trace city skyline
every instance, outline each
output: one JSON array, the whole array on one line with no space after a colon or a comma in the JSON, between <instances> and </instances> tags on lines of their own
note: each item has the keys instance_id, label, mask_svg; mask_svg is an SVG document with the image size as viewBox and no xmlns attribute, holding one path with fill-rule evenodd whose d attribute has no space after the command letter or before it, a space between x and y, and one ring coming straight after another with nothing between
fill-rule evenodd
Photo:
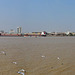
<instances>
[{"instance_id":1,"label":"city skyline","mask_svg":"<svg viewBox=\"0 0 75 75\"><path fill-rule=\"evenodd\" d=\"M22 27L21 26L18 26L16 29L17 30L11 29L7 32L8 31L0 30L1 33L12 33L13 34L13 33L20 33L21 34L21 33L38 33L38 32L44 32L44 31L32 31L32 32L24 32L22 31ZM59 32L53 31L52 32L47 32L46 30L45 32L47 32L47 33L68 33L70 32L73 33L72 31L63 31L63 32L60 31ZM74 33L75 33L75 32Z\"/></svg>"},{"instance_id":2,"label":"city skyline","mask_svg":"<svg viewBox=\"0 0 75 75\"><path fill-rule=\"evenodd\" d=\"M1 0L0 3L0 16L1 14L0 19L0 30L5 30L3 31L9 32L11 28L12 29L16 31L16 29L18 26L22 27L22 32L26 32L41 31L54 32L52 31L59 32L63 32L70 31L75 32L75 9L74 11L75 5L75 0L62 0L64 1L58 0L10 0L12 1L8 0Z\"/></svg>"}]
</instances>

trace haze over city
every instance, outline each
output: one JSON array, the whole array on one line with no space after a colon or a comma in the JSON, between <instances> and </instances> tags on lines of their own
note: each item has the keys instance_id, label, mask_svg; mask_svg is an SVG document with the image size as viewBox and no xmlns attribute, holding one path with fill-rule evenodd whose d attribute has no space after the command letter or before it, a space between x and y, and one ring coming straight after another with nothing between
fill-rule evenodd
<instances>
[{"instance_id":1,"label":"haze over city","mask_svg":"<svg viewBox=\"0 0 75 75\"><path fill-rule=\"evenodd\" d=\"M60 32L71 31L75 32L75 0L0 0L0 30L3 30L9 32L11 28L12 29L17 30L15 29L19 26L20 26L22 27L22 31L25 32L41 31L45 31L44 30L48 32L57 31L55 32Z\"/></svg>"}]
</instances>

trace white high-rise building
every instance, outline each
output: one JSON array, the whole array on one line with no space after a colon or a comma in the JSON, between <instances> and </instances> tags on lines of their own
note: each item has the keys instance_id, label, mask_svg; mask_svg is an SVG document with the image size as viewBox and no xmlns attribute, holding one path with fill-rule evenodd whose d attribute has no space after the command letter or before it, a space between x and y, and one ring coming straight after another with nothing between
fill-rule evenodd
<instances>
[{"instance_id":1,"label":"white high-rise building","mask_svg":"<svg viewBox=\"0 0 75 75\"><path fill-rule=\"evenodd\" d=\"M22 33L22 27L17 27L17 33Z\"/></svg>"}]
</instances>

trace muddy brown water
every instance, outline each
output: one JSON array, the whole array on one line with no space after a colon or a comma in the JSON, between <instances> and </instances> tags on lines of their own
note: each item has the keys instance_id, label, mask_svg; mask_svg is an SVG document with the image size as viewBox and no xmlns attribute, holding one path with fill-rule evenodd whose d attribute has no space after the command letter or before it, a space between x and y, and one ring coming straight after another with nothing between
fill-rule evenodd
<instances>
[{"instance_id":1,"label":"muddy brown water","mask_svg":"<svg viewBox=\"0 0 75 75\"><path fill-rule=\"evenodd\" d=\"M29 37L23 38L25 37L0 37L0 75L21 75L17 73L18 71L22 69L26 70L26 74L24 75L75 75L75 37L47 37L43 38L45 37L39 38ZM1 53L3 52L7 53L5 54ZM16 63L16 64L14 63L15 61Z\"/></svg>"}]
</instances>

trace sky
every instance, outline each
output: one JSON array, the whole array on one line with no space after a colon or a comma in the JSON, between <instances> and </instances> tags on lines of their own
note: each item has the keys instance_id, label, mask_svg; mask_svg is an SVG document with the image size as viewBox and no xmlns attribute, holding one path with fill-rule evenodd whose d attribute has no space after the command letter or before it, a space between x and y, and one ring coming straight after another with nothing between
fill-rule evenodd
<instances>
[{"instance_id":1,"label":"sky","mask_svg":"<svg viewBox=\"0 0 75 75\"><path fill-rule=\"evenodd\" d=\"M58 32L63 32L70 31L75 32L75 0L0 0L0 30L5 30L3 31L8 32L11 30L9 29L14 29L16 32L17 27L20 27L18 26L22 27L22 32L36 32L40 31L55 32L53 31Z\"/></svg>"}]
</instances>

